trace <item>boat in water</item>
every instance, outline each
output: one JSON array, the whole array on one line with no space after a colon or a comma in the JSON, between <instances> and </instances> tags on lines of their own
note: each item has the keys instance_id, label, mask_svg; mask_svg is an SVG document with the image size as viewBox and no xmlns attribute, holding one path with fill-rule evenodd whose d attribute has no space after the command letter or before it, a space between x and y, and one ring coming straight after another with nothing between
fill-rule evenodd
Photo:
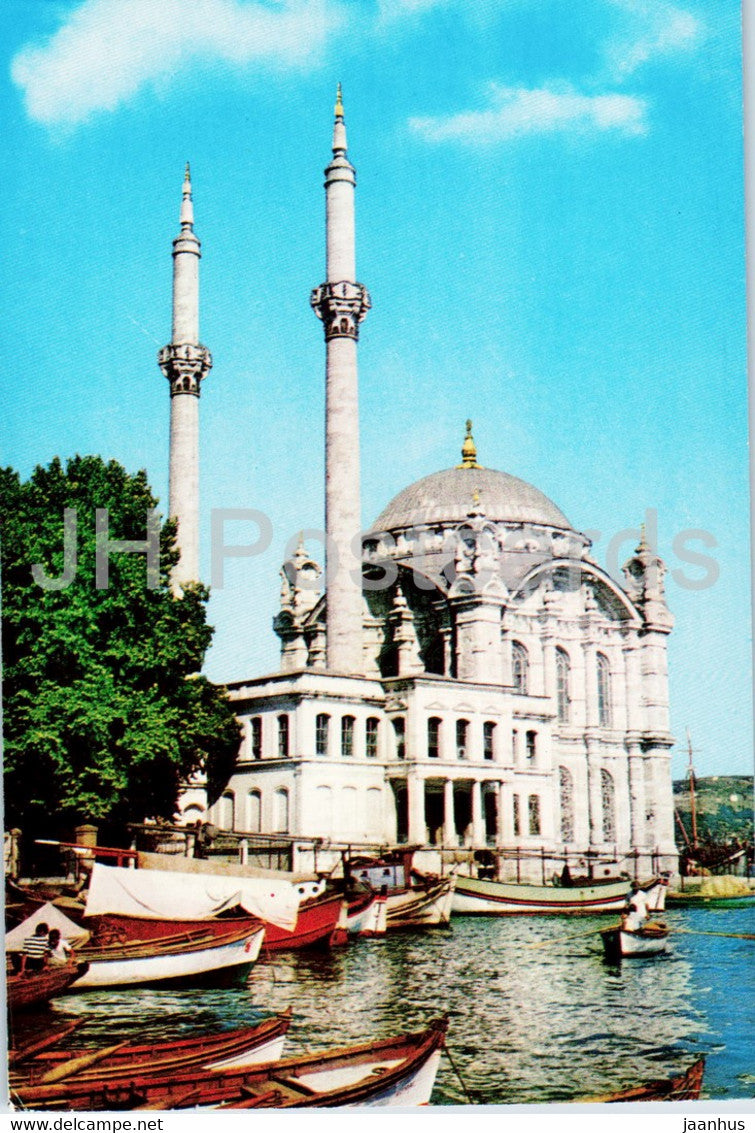
<instances>
[{"instance_id":1,"label":"boat in water","mask_svg":"<svg viewBox=\"0 0 755 1133\"><path fill-rule=\"evenodd\" d=\"M676 1101L699 1100L702 1088L705 1064L705 1058L701 1057L680 1074L666 1078L653 1080L638 1086L616 1092L585 1098L575 1099L581 1103L610 1103L652 1101Z\"/></svg>"},{"instance_id":2,"label":"boat in water","mask_svg":"<svg viewBox=\"0 0 755 1133\"><path fill-rule=\"evenodd\" d=\"M185 1108L208 1108L220 1110L263 1108L417 1105L429 1103L448 1026L447 1016L432 1022L424 1031L279 1061L241 1070L189 1071L160 1078L135 1072L128 1079L87 1083L75 1078L65 1083L20 1087L12 1091L12 1099L19 1107L43 1110L121 1110L126 1109L175 1110Z\"/></svg>"},{"instance_id":3,"label":"boat in water","mask_svg":"<svg viewBox=\"0 0 755 1133\"><path fill-rule=\"evenodd\" d=\"M65 965L45 967L38 971L9 972L6 977L6 987L8 1010L11 1017L17 1012L38 1006L63 993L76 981L84 977L88 969L88 962L78 960Z\"/></svg>"},{"instance_id":4,"label":"boat in water","mask_svg":"<svg viewBox=\"0 0 755 1133\"><path fill-rule=\"evenodd\" d=\"M80 959L89 961L87 970L72 983L69 990L78 991L96 988L151 984L159 984L215 979L232 974L241 978L257 959L265 936L264 928L258 927L250 932L248 927L230 929L224 935L206 934L178 941L171 937L155 940L97 947L86 947L79 952Z\"/></svg>"},{"instance_id":5,"label":"boat in water","mask_svg":"<svg viewBox=\"0 0 755 1133\"><path fill-rule=\"evenodd\" d=\"M630 881L622 879L616 879L582 882L568 886L518 883L458 875L456 881L451 910L456 914L475 915L549 914L554 915L597 914L617 912L623 909L630 891Z\"/></svg>"},{"instance_id":6,"label":"boat in water","mask_svg":"<svg viewBox=\"0 0 755 1133\"><path fill-rule=\"evenodd\" d=\"M407 848L378 858L362 857L350 858L344 855L343 868L345 888L353 900L355 886L358 894L371 891L385 900L385 930L390 931L397 929L449 925L456 877L455 872L443 877L412 869L413 848ZM368 935L382 935L382 912L378 931Z\"/></svg>"},{"instance_id":7,"label":"boat in water","mask_svg":"<svg viewBox=\"0 0 755 1133\"><path fill-rule=\"evenodd\" d=\"M35 1049L26 1055L22 1048L11 1052L10 1084L15 1090L24 1086L47 1085L59 1081L61 1094L66 1092L65 1080L75 1077L76 1082L105 1085L117 1080L130 1079L136 1075L162 1077L195 1068L202 1070L236 1069L280 1060L291 1017L291 1009L284 1013L272 1017L254 1025L231 1030L161 1041L134 1044L125 1042L103 1048L83 1048L53 1047L42 1050Z\"/></svg>"},{"instance_id":8,"label":"boat in water","mask_svg":"<svg viewBox=\"0 0 755 1133\"><path fill-rule=\"evenodd\" d=\"M619 961L623 958L642 957L658 954L666 950L670 930L663 924L648 922L640 928L631 930L618 925L600 931L606 959L612 962Z\"/></svg>"}]
</instances>

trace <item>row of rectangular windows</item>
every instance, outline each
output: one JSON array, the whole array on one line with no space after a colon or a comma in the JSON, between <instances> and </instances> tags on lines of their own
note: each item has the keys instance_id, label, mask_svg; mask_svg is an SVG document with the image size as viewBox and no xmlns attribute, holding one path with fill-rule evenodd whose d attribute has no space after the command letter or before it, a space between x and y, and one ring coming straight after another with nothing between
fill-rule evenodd
<instances>
[{"instance_id":1,"label":"row of rectangular windows","mask_svg":"<svg viewBox=\"0 0 755 1133\"><path fill-rule=\"evenodd\" d=\"M315 751L317 756L329 755L331 716L322 712L316 716ZM356 718L350 715L341 717L340 748L342 757L349 758L354 756ZM440 758L443 720L437 717L430 717L427 726L427 758ZM380 719L371 716L365 722L365 753L367 758L378 758ZM290 754L290 731L288 714L282 714L277 717L278 758L288 758ZM469 758L469 720L457 719L455 727L456 749L457 758L463 760ZM491 762L495 757L497 724L491 720L483 723L483 759ZM254 760L262 759L262 718L258 716L251 719L251 753ZM400 717L392 720L397 758L405 759L405 721ZM531 763L535 761L537 753L537 732L529 730L525 736L527 761ZM516 750L518 732L513 730L513 745Z\"/></svg>"}]
</instances>

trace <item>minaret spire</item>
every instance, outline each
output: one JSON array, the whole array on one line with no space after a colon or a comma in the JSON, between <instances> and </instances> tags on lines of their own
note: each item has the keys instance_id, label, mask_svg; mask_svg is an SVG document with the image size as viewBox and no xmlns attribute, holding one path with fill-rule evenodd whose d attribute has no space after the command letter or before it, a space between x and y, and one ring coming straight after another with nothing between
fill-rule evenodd
<instances>
[{"instance_id":1,"label":"minaret spire","mask_svg":"<svg viewBox=\"0 0 755 1133\"><path fill-rule=\"evenodd\" d=\"M173 240L173 297L171 342L158 353L159 366L170 382L171 409L170 427L169 514L178 521L178 543L180 559L173 572L173 583L179 591L183 583L199 580L199 406L200 385L212 365L211 353L199 342L199 273L200 243L193 230L194 218L189 162L187 162L183 181L179 235Z\"/></svg>"},{"instance_id":2,"label":"minaret spire","mask_svg":"<svg viewBox=\"0 0 755 1133\"><path fill-rule=\"evenodd\" d=\"M312 291L311 304L324 326L326 346L326 483L325 502L327 545L326 577L327 599L327 669L356 675L363 672L361 556L358 543L361 526L359 475L359 437L357 346L359 326L371 304L366 288L356 281L354 206L356 174L348 159L342 92L339 83L334 111L333 157L325 172L326 210L326 282Z\"/></svg>"}]
</instances>

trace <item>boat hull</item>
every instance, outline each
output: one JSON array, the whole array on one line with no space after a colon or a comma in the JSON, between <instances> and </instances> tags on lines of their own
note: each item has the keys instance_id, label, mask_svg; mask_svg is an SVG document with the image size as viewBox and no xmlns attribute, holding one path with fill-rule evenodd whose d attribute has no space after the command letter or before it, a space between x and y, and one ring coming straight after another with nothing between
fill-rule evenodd
<instances>
[{"instance_id":1,"label":"boat hull","mask_svg":"<svg viewBox=\"0 0 755 1133\"><path fill-rule=\"evenodd\" d=\"M298 949L318 945L328 945L337 927L342 909L343 899L339 893L327 893L304 901L300 904L295 929L289 931L278 926L265 922L266 932L264 946L266 952L281 950Z\"/></svg>"},{"instance_id":2,"label":"boat hull","mask_svg":"<svg viewBox=\"0 0 755 1133\"><path fill-rule=\"evenodd\" d=\"M92 951L88 959L88 970L71 985L69 990L75 992L95 988L150 984L183 983L191 980L212 978L235 969L239 975L257 960L266 931L260 928L250 933L232 933L229 938L191 945L179 951L167 951L161 948L154 954L130 956L124 954L108 956L106 950Z\"/></svg>"},{"instance_id":3,"label":"boat hull","mask_svg":"<svg viewBox=\"0 0 755 1133\"><path fill-rule=\"evenodd\" d=\"M702 1088L705 1064L705 1058L700 1058L681 1074L664 1079L657 1079L629 1089L578 1100L582 1103L610 1103L644 1101L674 1101L699 1100Z\"/></svg>"},{"instance_id":4,"label":"boat hull","mask_svg":"<svg viewBox=\"0 0 755 1133\"><path fill-rule=\"evenodd\" d=\"M47 967L37 972L22 973L8 976L6 985L9 1015L37 1006L66 991L74 981L84 978L87 967L86 961L61 967Z\"/></svg>"},{"instance_id":5,"label":"boat hull","mask_svg":"<svg viewBox=\"0 0 755 1133\"><path fill-rule=\"evenodd\" d=\"M508 883L485 879L457 876L452 906L454 913L466 915L586 915L618 912L624 907L630 887L629 882L622 881L585 886L565 887Z\"/></svg>"},{"instance_id":6,"label":"boat hull","mask_svg":"<svg viewBox=\"0 0 755 1133\"><path fill-rule=\"evenodd\" d=\"M442 879L436 883L388 892L386 896L386 926L388 931L395 929L447 925L450 920L456 875Z\"/></svg>"},{"instance_id":7,"label":"boat hull","mask_svg":"<svg viewBox=\"0 0 755 1133\"><path fill-rule=\"evenodd\" d=\"M669 892L666 899L669 907L677 907L723 909L729 909L755 907L755 893L747 895L721 896L709 896L680 892Z\"/></svg>"},{"instance_id":8,"label":"boat hull","mask_svg":"<svg viewBox=\"0 0 755 1133\"><path fill-rule=\"evenodd\" d=\"M669 934L669 930L660 926L647 926L642 929L635 931L628 931L615 927L601 931L606 958L610 960L644 957L658 954L666 950Z\"/></svg>"}]
</instances>

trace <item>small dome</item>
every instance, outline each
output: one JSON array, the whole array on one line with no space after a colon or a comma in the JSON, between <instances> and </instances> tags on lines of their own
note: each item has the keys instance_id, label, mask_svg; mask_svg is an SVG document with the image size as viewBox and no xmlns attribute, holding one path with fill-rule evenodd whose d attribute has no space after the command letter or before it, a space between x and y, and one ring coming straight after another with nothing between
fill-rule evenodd
<instances>
[{"instance_id":1,"label":"small dome","mask_svg":"<svg viewBox=\"0 0 755 1133\"><path fill-rule=\"evenodd\" d=\"M535 524L571 530L570 522L549 498L532 485L509 474L477 466L467 466L448 469L427 476L401 491L386 507L372 526L372 531L379 532L429 525L463 523L473 511L478 511L491 521Z\"/></svg>"}]
</instances>

